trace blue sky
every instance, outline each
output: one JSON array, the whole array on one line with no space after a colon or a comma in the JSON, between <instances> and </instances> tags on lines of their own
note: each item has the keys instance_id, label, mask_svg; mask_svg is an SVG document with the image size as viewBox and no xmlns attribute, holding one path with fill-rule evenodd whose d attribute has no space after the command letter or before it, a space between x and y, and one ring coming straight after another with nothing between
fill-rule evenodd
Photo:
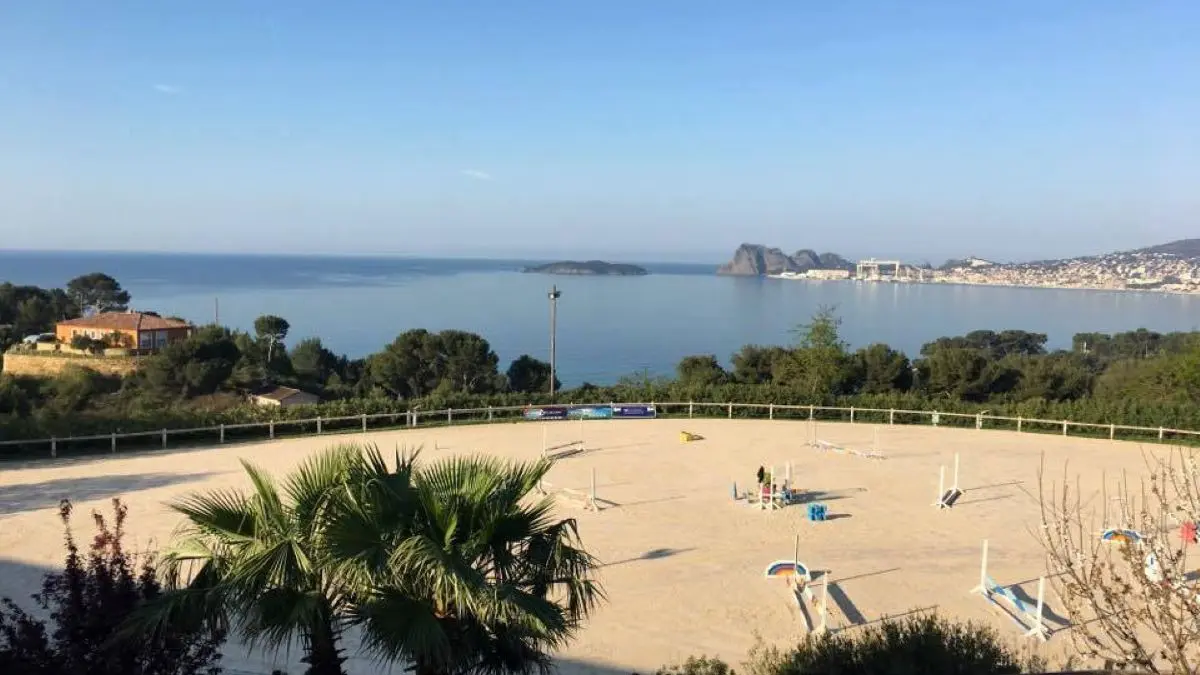
<instances>
[{"instance_id":1,"label":"blue sky","mask_svg":"<svg viewBox=\"0 0 1200 675\"><path fill-rule=\"evenodd\" d=\"M967 253L1007 259L1099 252L1200 235L1200 75L1200 3L1087 0L976 2L613 0L602 2L333 2L321 1L91 2L41 0L0 6L0 248L26 248L498 256L589 256L717 261L743 241L860 255L940 259Z\"/></svg>"}]
</instances>

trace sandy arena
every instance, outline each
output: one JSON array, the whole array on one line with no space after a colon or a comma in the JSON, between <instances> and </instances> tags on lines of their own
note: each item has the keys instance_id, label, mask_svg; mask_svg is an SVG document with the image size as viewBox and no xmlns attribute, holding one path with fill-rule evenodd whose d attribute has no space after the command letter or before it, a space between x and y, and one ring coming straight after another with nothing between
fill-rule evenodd
<instances>
[{"instance_id":1,"label":"sandy arena","mask_svg":"<svg viewBox=\"0 0 1200 675\"><path fill-rule=\"evenodd\" d=\"M594 468L600 497L614 505L596 513L562 502L561 514L578 517L585 546L605 563L600 577L609 598L560 660L563 672L647 672L690 655L709 654L739 663L757 635L774 644L801 637L805 627L783 580L764 578L764 568L774 560L792 558L795 535L801 536L800 559L816 570L826 570L840 591L829 598L829 624L834 630L924 608L962 619L985 620L1015 642L1022 640L1013 622L968 591L978 583L981 539L991 540L990 575L1002 585L1018 584L1032 597L1046 560L1032 532L1038 521L1037 472L1044 451L1049 479L1061 479L1065 461L1071 474L1081 474L1083 491L1098 490L1105 472L1112 483L1124 470L1134 477L1145 470L1138 444L1008 432L878 426L880 461L808 448L808 426L802 421L616 420L604 421L506 424L306 438L196 450L0 465L0 595L23 599L36 588L42 572L62 565L62 531L55 512L59 498L70 497L81 509L106 508L108 499L118 495L129 505L129 535L139 548L164 544L179 521L163 504L185 492L248 484L237 461L243 457L277 474L288 471L300 458L338 441L369 441L385 448L423 445L425 462L453 453L487 453L528 461L540 456L544 425L551 446L583 438L588 451L557 463L549 477L555 486L586 490ZM795 485L829 506L828 522L808 522L803 504L767 513L731 499L731 483L752 488L757 467L775 465L780 475L791 460ZM875 426L822 423L816 436L850 448L871 449ZM266 673L278 666L298 673L298 655L247 655L233 647L226 667ZM934 509L940 464L952 472L954 453L961 453L961 497L953 510ZM358 674L381 672L349 643L347 669ZM1058 633L1043 648L1057 654L1069 649L1068 636ZM82 541L91 535L91 522L77 517L76 532ZM685 445L678 437L684 428L705 438ZM1047 594L1050 613L1061 606L1052 592Z\"/></svg>"}]
</instances>

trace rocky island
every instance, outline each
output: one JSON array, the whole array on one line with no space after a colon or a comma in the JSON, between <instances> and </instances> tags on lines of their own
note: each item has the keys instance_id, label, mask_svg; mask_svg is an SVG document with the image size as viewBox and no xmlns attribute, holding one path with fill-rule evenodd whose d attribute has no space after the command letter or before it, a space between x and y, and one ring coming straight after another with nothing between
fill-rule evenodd
<instances>
[{"instance_id":1,"label":"rocky island","mask_svg":"<svg viewBox=\"0 0 1200 675\"><path fill-rule=\"evenodd\" d=\"M637 265L618 263L612 263L596 260L589 261L561 261L523 268L524 273L534 273L564 275L591 275L614 276L639 276L649 274L648 270Z\"/></svg>"},{"instance_id":2,"label":"rocky island","mask_svg":"<svg viewBox=\"0 0 1200 675\"><path fill-rule=\"evenodd\" d=\"M791 256L778 249L755 244L742 244L735 252L732 260L718 268L717 275L749 276L778 275L784 273L801 273L816 269L831 270L855 270L855 265L839 255L832 253L819 254L809 249L801 249Z\"/></svg>"}]
</instances>

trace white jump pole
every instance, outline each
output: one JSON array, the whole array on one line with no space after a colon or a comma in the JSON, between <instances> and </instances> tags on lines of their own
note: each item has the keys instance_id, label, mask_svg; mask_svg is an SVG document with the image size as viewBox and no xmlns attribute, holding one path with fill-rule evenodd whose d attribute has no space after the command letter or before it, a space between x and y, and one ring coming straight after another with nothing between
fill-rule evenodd
<instances>
[{"instance_id":1,"label":"white jump pole","mask_svg":"<svg viewBox=\"0 0 1200 675\"><path fill-rule=\"evenodd\" d=\"M823 589L822 600L820 610L820 624L816 627L815 632L820 633L824 633L827 629L827 615L828 595L829 581L827 575L823 584Z\"/></svg>"},{"instance_id":2,"label":"white jump pole","mask_svg":"<svg viewBox=\"0 0 1200 675\"><path fill-rule=\"evenodd\" d=\"M988 540L984 538L982 545L982 553L979 585L975 590L985 596L988 596L989 590L987 574L988 548Z\"/></svg>"},{"instance_id":3,"label":"white jump pole","mask_svg":"<svg viewBox=\"0 0 1200 675\"><path fill-rule=\"evenodd\" d=\"M1035 636L1045 641L1046 637L1043 626L1044 593L1045 589L1045 576L1039 577L1038 588L1038 593L1036 607L1036 615L1033 621L1030 629L1025 636Z\"/></svg>"},{"instance_id":4,"label":"white jump pole","mask_svg":"<svg viewBox=\"0 0 1200 675\"><path fill-rule=\"evenodd\" d=\"M879 449L879 428L876 424L873 429L873 441L872 450L877 453Z\"/></svg>"},{"instance_id":5,"label":"white jump pole","mask_svg":"<svg viewBox=\"0 0 1200 675\"><path fill-rule=\"evenodd\" d=\"M942 496L945 494L944 486L945 470L945 466L941 465L939 472L939 481L937 494L935 500L935 505L941 505Z\"/></svg>"}]
</instances>

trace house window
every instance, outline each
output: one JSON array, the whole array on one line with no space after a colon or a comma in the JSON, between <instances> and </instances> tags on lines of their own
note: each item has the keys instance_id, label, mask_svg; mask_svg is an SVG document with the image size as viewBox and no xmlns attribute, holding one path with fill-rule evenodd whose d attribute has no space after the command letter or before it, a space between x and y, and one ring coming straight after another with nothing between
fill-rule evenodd
<instances>
[{"instance_id":1,"label":"house window","mask_svg":"<svg viewBox=\"0 0 1200 675\"><path fill-rule=\"evenodd\" d=\"M139 349L148 349L153 347L154 332L138 332Z\"/></svg>"},{"instance_id":2,"label":"house window","mask_svg":"<svg viewBox=\"0 0 1200 675\"><path fill-rule=\"evenodd\" d=\"M155 347L161 347L165 346L168 342L168 332L165 330L160 330L155 332Z\"/></svg>"}]
</instances>

